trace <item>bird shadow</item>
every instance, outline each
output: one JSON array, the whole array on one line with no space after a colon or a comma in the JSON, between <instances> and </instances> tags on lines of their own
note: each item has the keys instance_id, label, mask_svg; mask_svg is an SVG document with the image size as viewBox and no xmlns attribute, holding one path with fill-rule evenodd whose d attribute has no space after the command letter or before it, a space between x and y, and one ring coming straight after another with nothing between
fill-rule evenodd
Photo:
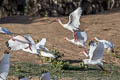
<instances>
[{"instance_id":1,"label":"bird shadow","mask_svg":"<svg viewBox=\"0 0 120 80\"><path fill-rule=\"evenodd\" d=\"M72 64L73 63L79 63L84 61L82 60L63 60L64 62L68 62Z\"/></svg>"},{"instance_id":2,"label":"bird shadow","mask_svg":"<svg viewBox=\"0 0 120 80\"><path fill-rule=\"evenodd\" d=\"M66 65L67 66L63 67L64 70L68 70L79 71L103 71L101 69L96 66L93 67L91 64L90 66L86 65L89 67L85 68L84 66L82 67L79 65L75 65L77 66L73 65L68 66ZM75 63L79 63L79 64L83 62L83 60L61 60L64 62L69 62L71 64ZM91 66L92 66L92 67L91 68Z\"/></svg>"}]
</instances>

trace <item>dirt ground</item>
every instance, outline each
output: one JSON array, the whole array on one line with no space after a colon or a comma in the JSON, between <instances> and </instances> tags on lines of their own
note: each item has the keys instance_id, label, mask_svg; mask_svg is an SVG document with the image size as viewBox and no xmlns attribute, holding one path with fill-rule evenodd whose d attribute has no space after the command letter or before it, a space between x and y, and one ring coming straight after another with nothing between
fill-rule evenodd
<instances>
[{"instance_id":1,"label":"dirt ground","mask_svg":"<svg viewBox=\"0 0 120 80\"><path fill-rule=\"evenodd\" d=\"M47 40L46 47L51 50L55 49L59 51L64 54L63 60L68 60L72 62L73 64L77 64L81 58L82 59L86 57L85 56L79 52L82 50L79 47L64 40L64 37L68 36L66 37L72 38L72 33L69 31L65 29L59 24L56 21L57 18L60 18L64 24L65 23L68 21L68 17L47 17L42 18L38 17L19 16L13 16L15 17L10 17L3 19L0 20L0 26L6 28L12 32L16 35L22 35L27 34L31 35L34 40L40 40L44 37L48 39ZM120 12L118 11L114 11L110 13L108 12L96 15L94 15L82 16L80 22L81 20L81 24L80 28L87 32L88 39L86 45L87 46L88 46L88 42L94 37L99 37L102 39L108 40L115 44L115 49L118 54L119 54L120 42ZM10 60L13 61L29 62L36 63L41 63L39 59L36 55L34 55L21 51L11 51L11 56ZM103 61L107 63L112 63L118 65L120 64L120 59L118 58L113 57L110 53L105 52ZM0 55L2 55L4 50L5 50L5 42L9 39L8 35L0 34L1 38L0 39Z\"/></svg>"}]
</instances>

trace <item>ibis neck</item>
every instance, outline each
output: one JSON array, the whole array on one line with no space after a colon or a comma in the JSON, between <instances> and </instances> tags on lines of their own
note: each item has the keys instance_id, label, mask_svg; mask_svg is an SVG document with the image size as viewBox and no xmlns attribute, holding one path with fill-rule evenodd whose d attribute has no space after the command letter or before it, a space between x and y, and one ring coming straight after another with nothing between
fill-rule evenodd
<instances>
[{"instance_id":1,"label":"ibis neck","mask_svg":"<svg viewBox=\"0 0 120 80\"><path fill-rule=\"evenodd\" d=\"M97 37L96 40L96 41L100 41Z\"/></svg>"},{"instance_id":2,"label":"ibis neck","mask_svg":"<svg viewBox=\"0 0 120 80\"><path fill-rule=\"evenodd\" d=\"M66 37L66 40L70 42L74 43L74 39L70 40L70 39Z\"/></svg>"},{"instance_id":3,"label":"ibis neck","mask_svg":"<svg viewBox=\"0 0 120 80\"><path fill-rule=\"evenodd\" d=\"M64 25L59 18L59 21L60 25L64 27Z\"/></svg>"}]
</instances>

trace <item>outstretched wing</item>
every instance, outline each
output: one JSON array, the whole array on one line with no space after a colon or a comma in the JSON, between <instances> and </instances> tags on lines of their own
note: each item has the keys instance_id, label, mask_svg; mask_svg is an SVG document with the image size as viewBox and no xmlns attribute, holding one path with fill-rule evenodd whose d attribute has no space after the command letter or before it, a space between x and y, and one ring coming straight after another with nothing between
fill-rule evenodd
<instances>
[{"instance_id":1,"label":"outstretched wing","mask_svg":"<svg viewBox=\"0 0 120 80\"><path fill-rule=\"evenodd\" d=\"M78 41L86 42L87 40L87 36L86 32L76 31L78 32L74 32L74 39L76 37ZM76 34L75 35L75 33L76 33Z\"/></svg>"},{"instance_id":2,"label":"outstretched wing","mask_svg":"<svg viewBox=\"0 0 120 80\"><path fill-rule=\"evenodd\" d=\"M104 47L103 43L100 42L99 41L95 50L91 59L92 60L101 60L104 54Z\"/></svg>"},{"instance_id":3,"label":"outstretched wing","mask_svg":"<svg viewBox=\"0 0 120 80\"><path fill-rule=\"evenodd\" d=\"M93 56L93 54L97 46L95 42L91 42L93 43L88 43L90 44L89 57L91 60Z\"/></svg>"},{"instance_id":4,"label":"outstretched wing","mask_svg":"<svg viewBox=\"0 0 120 80\"><path fill-rule=\"evenodd\" d=\"M35 44L35 43L31 36L29 35L24 35L24 38L30 42L31 44Z\"/></svg>"},{"instance_id":5,"label":"outstretched wing","mask_svg":"<svg viewBox=\"0 0 120 80\"><path fill-rule=\"evenodd\" d=\"M12 33L8 30L6 28L0 27L0 32L3 33L10 35L12 35Z\"/></svg>"},{"instance_id":6,"label":"outstretched wing","mask_svg":"<svg viewBox=\"0 0 120 80\"><path fill-rule=\"evenodd\" d=\"M42 38L42 40L36 44L37 49L40 49L42 46L43 48L46 42L46 38Z\"/></svg>"},{"instance_id":7,"label":"outstretched wing","mask_svg":"<svg viewBox=\"0 0 120 80\"><path fill-rule=\"evenodd\" d=\"M69 15L69 20L68 24L71 25L73 25L73 27L79 28L80 24L80 20L79 22L80 18L81 14L82 14L82 10L81 7L78 7L76 10Z\"/></svg>"},{"instance_id":8,"label":"outstretched wing","mask_svg":"<svg viewBox=\"0 0 120 80\"><path fill-rule=\"evenodd\" d=\"M2 78L2 80L6 80L7 75L8 75L10 64L9 57L10 59L10 54L8 53L4 53L3 57L0 62L0 78Z\"/></svg>"},{"instance_id":9,"label":"outstretched wing","mask_svg":"<svg viewBox=\"0 0 120 80\"><path fill-rule=\"evenodd\" d=\"M25 38L29 41L31 45L30 44L31 49L30 52L34 54L38 54L38 53L35 42L34 41L30 35L24 35ZM24 50L24 49L23 48L23 50ZM28 48L28 50L29 50L29 49Z\"/></svg>"}]
</instances>

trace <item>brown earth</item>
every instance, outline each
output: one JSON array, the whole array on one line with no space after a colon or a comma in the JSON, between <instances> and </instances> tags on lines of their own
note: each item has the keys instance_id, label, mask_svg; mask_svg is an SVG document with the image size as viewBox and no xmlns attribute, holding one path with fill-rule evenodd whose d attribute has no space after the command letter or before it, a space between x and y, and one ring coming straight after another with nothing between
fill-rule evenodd
<instances>
[{"instance_id":1,"label":"brown earth","mask_svg":"<svg viewBox=\"0 0 120 80\"><path fill-rule=\"evenodd\" d=\"M84 56L80 53L81 49L75 45L68 42L63 39L63 38L67 36L71 38L72 38L72 33L69 31L63 28L60 24L56 23L56 21L57 17L49 17L39 18L41 17L36 18L25 16L15 16L13 17L9 17L1 20L0 23L1 23L0 26L8 29L16 35L21 34L19 35L30 34L33 38L35 40L41 40L41 38L46 37L47 39L46 47L48 47L48 49L56 49L62 53L64 53L64 57L62 59L71 61L73 64L77 64L81 58L82 59L86 57ZM120 12L118 11L114 11L110 13L108 12L96 15L94 15L82 16L80 22L81 20L81 24L80 28L84 29L85 32L86 30L88 37L88 39L86 44L88 47L88 42L94 37L96 36L101 38L102 39L108 40L115 44L115 51L119 54L120 43L119 39L120 39L120 17ZM29 62L36 63L41 63L38 57L34 55L21 51L11 51L11 56L10 60L13 61ZM103 61L107 63L112 63L118 65L120 64L120 59L118 58L113 57L110 53L105 52L104 58ZM2 55L4 50L5 50L5 42L9 39L8 35L0 34L1 38L0 39L0 55ZM68 20L68 18L66 17L58 17L63 21L61 22L66 23Z\"/></svg>"}]
</instances>

